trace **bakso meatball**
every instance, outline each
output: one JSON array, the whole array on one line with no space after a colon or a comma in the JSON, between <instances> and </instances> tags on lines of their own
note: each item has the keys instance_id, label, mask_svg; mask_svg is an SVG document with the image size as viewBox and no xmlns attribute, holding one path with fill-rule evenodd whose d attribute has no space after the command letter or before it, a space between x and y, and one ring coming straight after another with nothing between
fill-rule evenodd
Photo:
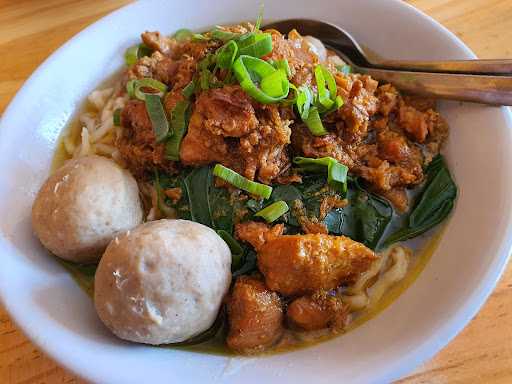
<instances>
[{"instance_id":1,"label":"bakso meatball","mask_svg":"<svg viewBox=\"0 0 512 384\"><path fill-rule=\"evenodd\" d=\"M109 245L99 264L95 277L95 307L100 318L109 329L120 338L131 341L156 345L184 341L208 329L214 322L231 281L231 253L226 243L211 229L201 224L184 220L168 220L164 219L143 224L131 232L113 240Z\"/></svg>"},{"instance_id":2,"label":"bakso meatball","mask_svg":"<svg viewBox=\"0 0 512 384\"><path fill-rule=\"evenodd\" d=\"M131 175L111 160L100 156L88 156L69 161L48 178L39 191L32 208L32 228L42 244L54 254L64 259L81 263L98 261L110 241L119 233L132 229L142 222L143 215L137 183Z\"/></svg>"}]
</instances>

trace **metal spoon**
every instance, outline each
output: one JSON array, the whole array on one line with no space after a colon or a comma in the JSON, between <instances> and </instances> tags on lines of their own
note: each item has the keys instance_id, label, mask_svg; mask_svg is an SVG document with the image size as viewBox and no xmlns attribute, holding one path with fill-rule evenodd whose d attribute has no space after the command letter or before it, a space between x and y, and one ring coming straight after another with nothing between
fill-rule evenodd
<instances>
[{"instance_id":1,"label":"metal spoon","mask_svg":"<svg viewBox=\"0 0 512 384\"><path fill-rule=\"evenodd\" d=\"M363 50L350 34L335 25L320 21L308 19L288 19L267 24L264 29L275 29L282 33L286 33L295 28L301 35L310 35L319 39L329 48L337 52L341 58L353 67L355 72L367 74L380 81L392 83L399 89L419 95L497 105L512 105L512 60L463 60L441 61L405 61L368 59Z\"/></svg>"}]
</instances>

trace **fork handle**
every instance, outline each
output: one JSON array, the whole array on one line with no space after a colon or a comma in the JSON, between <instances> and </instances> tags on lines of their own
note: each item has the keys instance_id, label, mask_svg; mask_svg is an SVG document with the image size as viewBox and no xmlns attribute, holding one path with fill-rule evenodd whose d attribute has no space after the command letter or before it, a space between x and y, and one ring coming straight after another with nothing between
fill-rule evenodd
<instances>
[{"instance_id":1,"label":"fork handle","mask_svg":"<svg viewBox=\"0 0 512 384\"><path fill-rule=\"evenodd\" d=\"M509 75L512 75L512 59L502 59L498 60L494 59L476 59L474 60L431 61L415 61L377 60L372 60L372 63L375 68L391 70L413 71L422 72L439 72L450 73L473 74Z\"/></svg>"},{"instance_id":2,"label":"fork handle","mask_svg":"<svg viewBox=\"0 0 512 384\"><path fill-rule=\"evenodd\" d=\"M391 83L399 89L424 96L473 102L494 105L512 105L512 76L473 75L463 74L396 71L378 69L357 67L356 72L367 74L378 80Z\"/></svg>"}]
</instances>

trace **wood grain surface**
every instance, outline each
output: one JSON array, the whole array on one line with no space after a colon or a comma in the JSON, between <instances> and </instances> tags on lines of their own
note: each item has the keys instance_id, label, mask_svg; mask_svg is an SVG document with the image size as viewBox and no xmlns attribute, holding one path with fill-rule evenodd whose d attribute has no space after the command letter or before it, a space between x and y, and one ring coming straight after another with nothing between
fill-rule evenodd
<instances>
[{"instance_id":1,"label":"wood grain surface","mask_svg":"<svg viewBox=\"0 0 512 384\"><path fill-rule=\"evenodd\" d=\"M67 40L91 23L111 11L131 1L124 0L0 0L0 115L23 83L44 59ZM512 383L512 265L509 266L500 283L481 311L455 339L434 358L400 381L401 384L437 383ZM407 1L430 15L456 34L482 58L512 58L512 0L412 0ZM68 372L46 356L25 337L13 323L0 305L0 383L12 384L55 383L85 383L80 379Z\"/></svg>"}]
</instances>

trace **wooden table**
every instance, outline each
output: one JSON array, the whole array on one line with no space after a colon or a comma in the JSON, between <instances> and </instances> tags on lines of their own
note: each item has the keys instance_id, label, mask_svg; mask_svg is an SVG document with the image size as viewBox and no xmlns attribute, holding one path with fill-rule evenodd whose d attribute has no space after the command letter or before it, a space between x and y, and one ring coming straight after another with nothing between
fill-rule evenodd
<instances>
[{"instance_id":1,"label":"wooden table","mask_svg":"<svg viewBox=\"0 0 512 384\"><path fill-rule=\"evenodd\" d=\"M131 1L128 0L0 0L0 114L28 76L50 53L83 28L107 13ZM402 380L401 384L436 383L512 383L512 264L508 269L497 288L483 308L462 333L433 359ZM512 58L512 0L411 0L407 1L429 14L454 32L482 58ZM84 383L79 378L68 372L42 353L24 336L12 322L4 309L0 307L0 383Z\"/></svg>"}]
</instances>

